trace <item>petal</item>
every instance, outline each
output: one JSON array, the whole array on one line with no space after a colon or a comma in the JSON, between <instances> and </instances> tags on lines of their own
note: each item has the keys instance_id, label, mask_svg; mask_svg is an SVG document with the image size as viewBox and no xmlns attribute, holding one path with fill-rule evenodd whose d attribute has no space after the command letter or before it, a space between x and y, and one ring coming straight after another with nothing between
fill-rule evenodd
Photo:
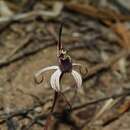
<instances>
[{"instance_id":1,"label":"petal","mask_svg":"<svg viewBox=\"0 0 130 130\"><path fill-rule=\"evenodd\" d=\"M58 66L48 66L50 67L46 67L38 71L35 75L35 77L37 77L46 71L54 69L58 69Z\"/></svg>"},{"instance_id":2,"label":"petal","mask_svg":"<svg viewBox=\"0 0 130 130\"><path fill-rule=\"evenodd\" d=\"M56 70L58 71L56 75L56 80L55 78L56 82L54 83L56 83L56 87L59 92L60 90L60 81L61 75L62 73L60 69Z\"/></svg>"},{"instance_id":3,"label":"petal","mask_svg":"<svg viewBox=\"0 0 130 130\"><path fill-rule=\"evenodd\" d=\"M54 72L51 76L50 82L51 86L54 90L56 90L55 87L56 89L55 80L55 73L57 72Z\"/></svg>"},{"instance_id":4,"label":"petal","mask_svg":"<svg viewBox=\"0 0 130 130\"><path fill-rule=\"evenodd\" d=\"M77 86L77 88L80 88L82 84L82 80L81 75L77 72L73 70L72 70L71 74L72 74L76 82Z\"/></svg>"},{"instance_id":5,"label":"petal","mask_svg":"<svg viewBox=\"0 0 130 130\"><path fill-rule=\"evenodd\" d=\"M56 91L60 91L60 77L62 73L60 69L56 69L58 70L54 72L51 77L50 82L52 88Z\"/></svg>"},{"instance_id":6,"label":"petal","mask_svg":"<svg viewBox=\"0 0 130 130\"><path fill-rule=\"evenodd\" d=\"M83 65L78 63L74 63L71 65L80 67L80 72L81 74L85 75L88 74L88 67L85 65ZM82 73L82 72L83 72L84 73Z\"/></svg>"}]
</instances>

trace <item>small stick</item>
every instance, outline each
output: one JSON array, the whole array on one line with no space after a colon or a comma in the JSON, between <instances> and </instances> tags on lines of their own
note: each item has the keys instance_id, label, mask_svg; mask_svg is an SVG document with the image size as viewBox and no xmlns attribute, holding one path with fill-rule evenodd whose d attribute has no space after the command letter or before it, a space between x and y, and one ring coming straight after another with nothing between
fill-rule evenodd
<instances>
[{"instance_id":1,"label":"small stick","mask_svg":"<svg viewBox=\"0 0 130 130\"><path fill-rule=\"evenodd\" d=\"M115 99L121 97L125 97L130 95L130 92L124 92L120 94L114 94L110 96L106 97L93 101L84 103L84 104L77 106L72 108L72 111L78 110L86 107L90 105L96 104L107 100L110 99Z\"/></svg>"}]
</instances>

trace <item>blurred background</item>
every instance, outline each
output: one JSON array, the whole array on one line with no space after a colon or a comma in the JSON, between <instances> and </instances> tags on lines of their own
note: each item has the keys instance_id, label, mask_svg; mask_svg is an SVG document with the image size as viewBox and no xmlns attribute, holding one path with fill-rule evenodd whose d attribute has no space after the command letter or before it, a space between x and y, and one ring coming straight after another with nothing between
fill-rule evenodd
<instances>
[{"instance_id":1,"label":"blurred background","mask_svg":"<svg viewBox=\"0 0 130 130\"><path fill-rule=\"evenodd\" d=\"M129 130L130 126L130 114L129 110L130 106L130 57L129 53L130 43L130 0L63 0L59 1L53 0L0 0L0 130L43 130L48 122L48 130L125 130ZM82 89L74 89L74 79L69 75L65 75L62 80L62 86L63 92L59 97L55 105L55 109L53 114L49 115L54 99L54 91L50 85L50 76L55 71L50 71L45 73L43 82L39 85L35 84L33 77L36 72L44 67L53 65L57 65L57 46L58 34L61 22L64 22L63 30L61 39L64 46L68 51L71 57L73 62L79 63L88 68L88 74L84 67L75 69L80 72L83 80ZM72 110L69 109L68 102L71 106Z\"/></svg>"}]
</instances>

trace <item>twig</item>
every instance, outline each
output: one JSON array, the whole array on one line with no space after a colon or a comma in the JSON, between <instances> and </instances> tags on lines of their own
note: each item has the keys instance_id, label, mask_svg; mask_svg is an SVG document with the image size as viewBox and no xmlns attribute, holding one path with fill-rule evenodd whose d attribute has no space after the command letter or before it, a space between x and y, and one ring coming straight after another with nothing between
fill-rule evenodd
<instances>
[{"instance_id":1,"label":"twig","mask_svg":"<svg viewBox=\"0 0 130 130\"><path fill-rule=\"evenodd\" d=\"M44 105L44 103L42 104L35 105L27 109L23 109L12 112L7 113L7 112L0 114L0 119L1 117L0 124L2 124L6 122L6 120L8 120L15 117L19 116L26 117L28 114L29 113L33 111L34 111L34 109L43 105Z\"/></svg>"},{"instance_id":2,"label":"twig","mask_svg":"<svg viewBox=\"0 0 130 130\"><path fill-rule=\"evenodd\" d=\"M45 126L42 121L39 121L42 119L39 119L43 117L41 115L34 118L31 118L32 121L24 128L21 130L29 130L34 124L38 124L39 126L44 127Z\"/></svg>"},{"instance_id":3,"label":"twig","mask_svg":"<svg viewBox=\"0 0 130 130\"><path fill-rule=\"evenodd\" d=\"M58 16L61 12L63 5L61 2L55 2L54 7L53 5L53 10L51 11L45 11L41 10L37 11L31 11L26 13L16 14L11 16L3 17L0 18L0 25L2 23L14 21L27 20L34 18L38 16L40 16L46 18L54 18Z\"/></svg>"},{"instance_id":4,"label":"twig","mask_svg":"<svg viewBox=\"0 0 130 130\"><path fill-rule=\"evenodd\" d=\"M100 8L100 9L90 5L86 4L83 4L74 3L70 4L65 4L65 7L69 9L70 10L80 13L84 15L90 16L94 18L98 18L99 20L106 21L104 20L113 21L119 20L121 21L130 20L130 16L126 16L118 13L114 11L107 8L108 9L104 8L106 9Z\"/></svg>"},{"instance_id":5,"label":"twig","mask_svg":"<svg viewBox=\"0 0 130 130\"><path fill-rule=\"evenodd\" d=\"M23 43L20 43L17 47L12 50L10 54L0 61L0 65L2 62L6 62L11 58L18 52L30 43L32 38L32 34L29 34L25 39L21 41Z\"/></svg>"},{"instance_id":6,"label":"twig","mask_svg":"<svg viewBox=\"0 0 130 130\"><path fill-rule=\"evenodd\" d=\"M113 121L116 121L118 119L125 113L130 109L130 101L129 100L125 100L125 102L117 108L115 115L114 113L110 115L112 116L109 116L109 118L105 118L107 119L102 122L102 126L105 126L111 124L109 123L113 123Z\"/></svg>"},{"instance_id":7,"label":"twig","mask_svg":"<svg viewBox=\"0 0 130 130\"><path fill-rule=\"evenodd\" d=\"M28 43L25 43L25 45L24 44L20 46L15 50L15 49L13 50L11 56L12 58L11 59L9 58L8 59L7 61L5 57L3 60L0 60L0 68L5 67L11 64L12 63L13 63L24 58L28 58L26 57L33 55L37 53L43 49L54 46L57 44L57 41L54 40L54 42L52 39L48 39L50 40L45 42L47 43L42 43L37 46L36 46L32 48L27 49L29 48L24 49L26 50L19 51L19 53L15 53ZM80 48L83 48L87 46L86 43L80 44L75 43L74 45L69 45L65 48L67 48L67 50L72 50ZM15 54L13 57L12 56L12 54ZM9 55L8 57L11 57Z\"/></svg>"},{"instance_id":8,"label":"twig","mask_svg":"<svg viewBox=\"0 0 130 130\"><path fill-rule=\"evenodd\" d=\"M38 104L40 105L31 106L33 107L21 110L18 110L14 112L1 114L0 118L2 118L0 122L0 124L2 124L6 122L6 121L18 116L21 116L25 118L28 118L28 114L32 111L34 111L35 108L39 106L42 106L42 104ZM110 99L115 99L121 97L125 97L130 95L130 91L126 92L124 92L120 94L114 94L114 95L103 98L93 101L84 103L84 104L73 107L72 106L72 110L67 112L67 110L65 110L68 114L75 111L86 107L90 105L96 104L107 100ZM47 118L50 114L57 118L60 117L58 118L62 118L62 116L65 116L64 113L52 112L53 113L48 114L50 113L46 114L38 115L37 117L31 118L33 117L29 118L33 121L31 122L30 122L24 130L26 130L32 127L32 125L36 124L34 123L41 125L41 126L45 125L38 121L44 120L48 119Z\"/></svg>"},{"instance_id":9,"label":"twig","mask_svg":"<svg viewBox=\"0 0 130 130\"><path fill-rule=\"evenodd\" d=\"M52 40L51 42L47 42L45 45L45 43L38 46L33 49L29 49L31 50L27 49L29 50L19 52L18 54L14 56L10 59L5 61L1 61L0 66L0 68L5 67L11 64L12 63L13 63L19 60L27 57L28 56L33 55L43 49L51 46L53 46L57 43L54 43Z\"/></svg>"},{"instance_id":10,"label":"twig","mask_svg":"<svg viewBox=\"0 0 130 130\"><path fill-rule=\"evenodd\" d=\"M125 97L130 95L130 92L124 92L120 94L114 94L111 96L110 96L103 98L93 101L89 102L83 104L72 108L72 111L78 110L86 107L90 105L96 104L107 100L110 99L115 99L121 97Z\"/></svg>"},{"instance_id":11,"label":"twig","mask_svg":"<svg viewBox=\"0 0 130 130\"><path fill-rule=\"evenodd\" d=\"M22 51L20 52L11 59L10 59L6 61L0 62L0 68L8 66L8 65L21 59L26 57L27 59L27 56L33 55L41 50L49 47L52 46L56 45L56 42L51 41L49 42L45 43L47 44L43 43L45 44L40 44L40 45L34 48L29 50L28 48L26 51ZM84 81L91 77L92 76L93 76L97 73L101 71L109 69L112 65L123 57L127 57L125 56L129 55L130 52L126 50L121 51L118 55L117 53L114 57L113 55L113 58L108 61L104 63L99 64L89 69L89 72L85 78L84 76ZM76 44L72 46L70 45L67 46L68 50L72 50L78 48L83 48L87 46L85 43L81 44L77 43L79 44L76 43Z\"/></svg>"},{"instance_id":12,"label":"twig","mask_svg":"<svg viewBox=\"0 0 130 130\"><path fill-rule=\"evenodd\" d=\"M122 51L111 58L107 61L103 63L97 65L89 69L88 68L88 73L86 77L84 77L84 81L90 78L99 72L109 69L112 65L122 58L125 57L127 57L130 53L130 51L128 50L122 50Z\"/></svg>"}]
</instances>

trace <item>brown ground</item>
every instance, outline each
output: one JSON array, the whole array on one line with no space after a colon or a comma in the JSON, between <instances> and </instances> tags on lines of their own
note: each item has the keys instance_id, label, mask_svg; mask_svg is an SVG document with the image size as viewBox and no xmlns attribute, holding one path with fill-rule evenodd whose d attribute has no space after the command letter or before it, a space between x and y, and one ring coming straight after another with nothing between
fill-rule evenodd
<instances>
[{"instance_id":1,"label":"brown ground","mask_svg":"<svg viewBox=\"0 0 130 130\"><path fill-rule=\"evenodd\" d=\"M54 92L49 83L50 76L52 72L46 73L42 84L38 85L35 84L33 78L35 72L44 67L57 64L56 51L56 39L59 27L60 26L59 21L66 19L66 21L63 29L62 40L66 48L69 48L69 53L74 62L80 63L88 66L89 70L99 64L108 61L117 54L119 54L123 48L119 44L117 35L108 27L96 19L82 15L82 14L70 11L64 8L58 17L49 20L39 17L29 20L18 22L10 22L8 26L7 23L2 23L0 29L0 64L3 64L3 59L10 58L5 61L7 62L14 58L18 59L13 61L8 64L4 64L0 66L0 117L0 121L6 118L2 116L4 112L8 113L8 111L14 113L25 108L26 110L34 105L41 103L44 104L39 107L34 108L34 110L28 114L32 119L39 115L44 115L48 113L49 109L52 105L52 101ZM63 121L59 120L54 116L49 126L53 129L68 130L72 129L77 130L81 129L84 130L129 130L130 126L130 112L126 110L126 111L121 113L118 109L126 103L126 102L130 102L130 97L121 98L113 99L117 102L112 107L104 112L101 116L96 119L95 118L98 113L107 101L86 106L71 113L70 114L73 121L68 123L64 120ZM83 87L79 90L74 99L70 101L74 93L74 89L64 92L67 99L73 107L88 102L94 101L101 98L124 92L124 88L130 88L130 72L129 65L130 67L129 57L123 57L108 69L102 72L97 72L92 76L83 81ZM20 120L20 115L0 123L0 130L24 130L32 120L24 117ZM64 79L64 88L71 88L73 83L67 75ZM35 123L29 130L41 130L44 128ZM9 57L12 51L26 42L25 46ZM102 124L110 118L116 116L117 116L116 120L109 122L105 125ZM34 7L45 8L37 2L36 2ZM39 122L45 124L45 119L40 119ZM60 111L57 106L55 111ZM57 121L59 125L55 125ZM80 47L76 47L77 44ZM84 78L87 75L83 75ZM66 108L63 103L64 108ZM14 126L18 128L13 128Z\"/></svg>"}]
</instances>

